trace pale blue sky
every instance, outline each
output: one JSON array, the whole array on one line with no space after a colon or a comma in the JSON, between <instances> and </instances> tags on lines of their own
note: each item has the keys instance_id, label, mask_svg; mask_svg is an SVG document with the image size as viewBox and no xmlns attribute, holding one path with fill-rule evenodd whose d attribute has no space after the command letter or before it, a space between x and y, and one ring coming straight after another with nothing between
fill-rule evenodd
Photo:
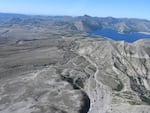
<instances>
[{"instance_id":1,"label":"pale blue sky","mask_svg":"<svg viewBox=\"0 0 150 113\"><path fill-rule=\"evenodd\" d=\"M61 15L80 16L86 14L93 16L106 17L106 16L121 17L137 18L141 18L150 19L150 0L0 0L0 12L18 13L29 14L33 14L52 15Z\"/></svg>"}]
</instances>

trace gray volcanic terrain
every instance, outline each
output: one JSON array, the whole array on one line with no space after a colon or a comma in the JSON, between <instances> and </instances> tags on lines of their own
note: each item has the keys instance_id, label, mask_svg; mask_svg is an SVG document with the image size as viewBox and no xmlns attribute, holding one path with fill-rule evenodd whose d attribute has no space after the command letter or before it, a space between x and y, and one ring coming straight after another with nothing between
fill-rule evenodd
<instances>
[{"instance_id":1,"label":"gray volcanic terrain","mask_svg":"<svg viewBox=\"0 0 150 113\"><path fill-rule=\"evenodd\" d=\"M106 18L102 20L97 18L85 16L81 17L54 17L32 16L9 14L0 14L0 113L150 113L150 40L142 39L133 43L129 43L122 41L114 41L110 39L98 36L92 36L86 33L86 32L100 28L100 24L96 23L98 21L109 25L113 30L116 22L125 21L132 22L132 19L116 19L112 25L108 23L112 18ZM137 20L137 26L142 24L145 28L137 27L138 32L149 32L150 28L149 21L145 20ZM89 24L83 24L83 19L88 19L85 21ZM129 28L136 30L131 26L135 24L130 24ZM96 22L95 19L99 19Z\"/></svg>"}]
</instances>

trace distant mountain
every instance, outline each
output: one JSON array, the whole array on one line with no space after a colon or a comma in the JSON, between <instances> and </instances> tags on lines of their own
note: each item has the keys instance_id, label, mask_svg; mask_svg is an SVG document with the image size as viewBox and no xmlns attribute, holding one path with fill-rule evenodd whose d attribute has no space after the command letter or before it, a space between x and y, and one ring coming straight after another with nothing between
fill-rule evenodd
<instances>
[{"instance_id":1,"label":"distant mountain","mask_svg":"<svg viewBox=\"0 0 150 113\"><path fill-rule=\"evenodd\" d=\"M53 26L53 29L57 28L62 29L74 30L83 31L87 32L92 31L99 29L105 29L107 28L115 30L121 33L138 32L150 32L150 22L149 20L141 19L136 19L122 18L104 17L93 17L86 15L77 17L63 16L36 16L16 14L10 14L0 13L0 21L1 21L0 25L13 25L15 24L20 25L24 25L41 26L48 27L48 28Z\"/></svg>"},{"instance_id":2,"label":"distant mountain","mask_svg":"<svg viewBox=\"0 0 150 113\"><path fill-rule=\"evenodd\" d=\"M85 28L84 30L88 29L87 28L91 31L91 30L100 29L105 29L107 28L115 30L122 33L137 32L142 32L140 31L146 32L150 32L150 21L142 19L137 19L121 18L105 17L106 18L96 17L85 16L87 15L80 17L78 17L78 20L81 20L82 23Z\"/></svg>"}]
</instances>

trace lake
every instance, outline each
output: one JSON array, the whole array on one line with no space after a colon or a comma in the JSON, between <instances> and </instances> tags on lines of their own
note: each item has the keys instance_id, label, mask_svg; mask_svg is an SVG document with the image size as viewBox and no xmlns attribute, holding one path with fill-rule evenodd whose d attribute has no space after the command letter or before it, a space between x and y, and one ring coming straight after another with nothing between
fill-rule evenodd
<instances>
[{"instance_id":1,"label":"lake","mask_svg":"<svg viewBox=\"0 0 150 113\"><path fill-rule=\"evenodd\" d=\"M101 29L103 30L98 30L90 32L91 35L98 35L110 38L114 40L119 41L123 40L127 42L133 42L137 40L145 38L149 38L150 40L150 35L146 34L138 33L134 32L136 33L126 33L122 34L117 32L117 31L110 29Z\"/></svg>"}]
</instances>

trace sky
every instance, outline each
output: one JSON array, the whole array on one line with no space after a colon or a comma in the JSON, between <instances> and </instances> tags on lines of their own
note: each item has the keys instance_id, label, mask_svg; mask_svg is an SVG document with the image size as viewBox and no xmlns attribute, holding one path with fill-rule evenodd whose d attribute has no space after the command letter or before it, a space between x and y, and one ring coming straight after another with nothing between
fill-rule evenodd
<instances>
[{"instance_id":1,"label":"sky","mask_svg":"<svg viewBox=\"0 0 150 113\"><path fill-rule=\"evenodd\" d=\"M130 18L140 18L149 19L150 21L150 0L0 0L0 12L13 13L29 14L40 15L60 15L77 16L81 16L86 14L91 16L106 17L110 16L114 17L123 18L125 17Z\"/></svg>"}]
</instances>

